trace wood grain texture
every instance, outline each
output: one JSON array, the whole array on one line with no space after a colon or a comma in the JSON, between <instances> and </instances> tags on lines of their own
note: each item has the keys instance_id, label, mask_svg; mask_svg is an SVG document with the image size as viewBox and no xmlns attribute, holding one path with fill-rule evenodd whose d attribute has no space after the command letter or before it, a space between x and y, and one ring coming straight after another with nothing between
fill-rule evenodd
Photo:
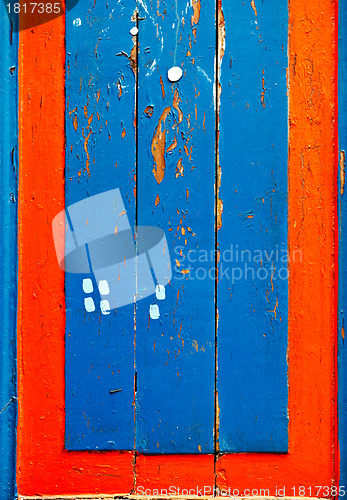
<instances>
[{"instance_id":1,"label":"wood grain texture","mask_svg":"<svg viewBox=\"0 0 347 500\"><path fill-rule=\"evenodd\" d=\"M287 207L288 116L286 70L287 66L288 9L286 1L278 1L275 8L271 2L223 2L219 18L220 69L219 88L219 147L218 236L219 266L217 295L218 317L218 379L217 384L219 412L219 451L224 452L286 452L288 448L287 382L288 284Z\"/></svg>"},{"instance_id":2,"label":"wood grain texture","mask_svg":"<svg viewBox=\"0 0 347 500\"><path fill-rule=\"evenodd\" d=\"M243 492L246 481L249 487L268 488L273 495L276 487L280 483L289 487L320 483L329 484L336 479L335 470L334 437L336 422L334 390L336 331L336 293L335 288L336 256L335 252L336 202L336 82L335 50L337 38L335 4L325 0L315 2L295 1L290 2L289 23L289 111L290 121L289 144L289 248L291 252L297 249L302 252L302 261L290 266L289 301L289 455L243 454L223 455L218 458L216 471L218 484L222 486L231 485Z\"/></svg>"},{"instance_id":3,"label":"wood grain texture","mask_svg":"<svg viewBox=\"0 0 347 500\"><path fill-rule=\"evenodd\" d=\"M21 104L19 128L20 165L19 186L19 244L18 367L18 389L19 405L17 479L19 495L52 495L109 493L115 491L130 493L133 486L133 453L103 453L73 452L64 451L64 421L65 413L64 390L64 343L65 319L64 272L58 268L53 242L51 224L55 215L64 208L64 159L64 65L65 59L64 36L64 16L46 24L20 33L19 52L19 97Z\"/></svg>"},{"instance_id":4,"label":"wood grain texture","mask_svg":"<svg viewBox=\"0 0 347 500\"><path fill-rule=\"evenodd\" d=\"M149 305L157 299L153 296L137 303L137 324L136 359L137 375L136 447L138 451L153 453L213 453L215 351L214 346L215 310L214 305L214 208L215 120L213 96L214 79L215 31L214 25L215 11L214 1L208 0L194 9L189 0L165 0L158 5L142 0L140 4L140 17L147 18L140 22L139 85L139 123L138 224L160 226L165 231L172 262L173 276L166 290L166 300L157 301L160 311L159 321L149 319ZM182 67L183 77L176 83L171 83L167 76L168 69L175 66ZM144 111L149 108L153 111L150 116ZM202 254L209 256L202 260Z\"/></svg>"},{"instance_id":5,"label":"wood grain texture","mask_svg":"<svg viewBox=\"0 0 347 500\"><path fill-rule=\"evenodd\" d=\"M1 456L0 497L4 500L12 500L15 493L15 434L17 409L16 376L16 329L17 275L17 185L18 163L18 87L17 83L18 65L18 34L14 32L3 5L0 12L1 42L0 85L0 97L1 103L0 118L2 125L2 129L0 141L0 228L1 232L0 251L1 258L0 265L0 285L1 289L0 316L1 331L0 336L0 452Z\"/></svg>"}]
</instances>

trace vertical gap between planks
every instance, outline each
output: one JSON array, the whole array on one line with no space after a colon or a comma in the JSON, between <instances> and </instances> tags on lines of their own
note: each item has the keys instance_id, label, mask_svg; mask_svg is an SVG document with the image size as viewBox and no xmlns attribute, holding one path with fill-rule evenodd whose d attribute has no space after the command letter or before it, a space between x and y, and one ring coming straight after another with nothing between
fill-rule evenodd
<instances>
[{"instance_id":1,"label":"vertical gap between planks","mask_svg":"<svg viewBox=\"0 0 347 500\"><path fill-rule=\"evenodd\" d=\"M214 472L215 492L217 488L217 467L218 450L219 446L218 441L219 434L218 409L218 393L217 384L218 362L218 300L217 302L218 295L218 186L219 180L218 176L219 160L219 74L219 0L215 0L215 41L216 45L215 50L215 132L215 198L214 202L215 220L215 267L216 271L215 276L215 290L214 288L215 302L215 369L214 392Z\"/></svg>"},{"instance_id":2,"label":"vertical gap between planks","mask_svg":"<svg viewBox=\"0 0 347 500\"><path fill-rule=\"evenodd\" d=\"M139 122L138 118L139 114L138 106L139 86L139 34L140 36L139 25L138 0L136 0L135 19L138 32L136 36L135 75L135 115L134 119L135 131L135 240L136 256L137 254L137 238L138 216L138 177L139 163L138 140L138 128ZM138 262L136 259L135 268L135 278L136 282L135 286L136 294L134 302L134 404L134 447L133 470L133 491L130 493L135 494L137 481L136 470L137 457L136 444L136 426L137 382L137 365L136 350L137 328L137 275L138 277L137 268Z\"/></svg>"}]
</instances>

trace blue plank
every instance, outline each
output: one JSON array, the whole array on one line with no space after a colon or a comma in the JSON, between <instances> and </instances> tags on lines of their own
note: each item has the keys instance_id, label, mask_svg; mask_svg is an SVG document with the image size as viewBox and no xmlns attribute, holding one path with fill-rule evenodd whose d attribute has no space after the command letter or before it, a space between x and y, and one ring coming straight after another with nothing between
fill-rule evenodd
<instances>
[{"instance_id":1,"label":"blue plank","mask_svg":"<svg viewBox=\"0 0 347 500\"><path fill-rule=\"evenodd\" d=\"M18 33L13 33L3 2L0 11L1 39L0 91L2 129L0 141L0 160L1 164L0 175L0 215L1 233L0 252L1 256L0 273L1 298L0 315L1 332L0 339L0 451L1 457L0 496L2 500L12 500L15 495L15 450L17 401L16 392L16 335L17 271L17 181L18 157L18 123L17 119L18 99L17 73L18 69L17 53L18 49Z\"/></svg>"},{"instance_id":2,"label":"blue plank","mask_svg":"<svg viewBox=\"0 0 347 500\"><path fill-rule=\"evenodd\" d=\"M338 101L339 115L338 126L340 159L338 183L338 205L339 227L339 278L338 301L338 404L339 426L340 468L340 475L339 484L346 489L347 481L347 358L345 333L346 329L347 295L347 239L346 235L347 213L347 208L345 178L345 171L347 147L347 49L346 45L347 37L347 15L346 2L342 0L339 5L338 78L339 85L338 94Z\"/></svg>"},{"instance_id":3,"label":"blue plank","mask_svg":"<svg viewBox=\"0 0 347 500\"><path fill-rule=\"evenodd\" d=\"M136 449L146 453L213 453L215 353L214 251L215 245L214 207L215 159L214 64L216 46L215 41L215 2L209 0L201 2L182 0L165 0L159 3L140 0L140 20L139 55L138 224L161 227L166 234L172 262L172 279L157 285L166 285L166 300L158 300L155 295L137 302L136 338L137 399L136 410ZM182 68L184 76L176 83L171 83L167 76L168 69L177 66ZM149 313L150 305L159 307L160 317L152 320Z\"/></svg>"},{"instance_id":4,"label":"blue plank","mask_svg":"<svg viewBox=\"0 0 347 500\"><path fill-rule=\"evenodd\" d=\"M90 201L92 196L119 189L120 195L115 203L126 211L125 218L130 228L135 224L135 132L134 128L135 90L135 75L131 58L134 41L129 31L133 25L131 19L136 6L135 0L113 4L103 0L81 0L66 16L66 205L70 228L79 237L78 246L84 248L83 229L87 218L91 222L96 240L110 232L112 209L108 195L102 196L97 204ZM66 423L65 446L70 450L101 449L131 450L134 446L134 303L112 309L107 315L101 312L98 284L100 280L115 280L114 269L105 264L107 268L92 272L84 269L82 274L66 273L65 281L66 293ZM92 279L93 293L83 293L82 279ZM94 300L95 312L86 312L83 300L88 297ZM76 211L71 205L86 199L90 200L80 212ZM107 244L100 239L96 254L102 256ZM89 245L91 262L95 258ZM115 223L111 230L116 234L117 228ZM78 217L85 214L84 222Z\"/></svg>"},{"instance_id":5,"label":"blue plank","mask_svg":"<svg viewBox=\"0 0 347 500\"><path fill-rule=\"evenodd\" d=\"M286 452L288 447L287 384L287 334L288 296L287 263L282 261L287 251L287 186L288 116L286 77L287 59L288 14L286 1L272 2L223 2L226 35L225 40L225 51L221 66L220 125L220 154L221 184L218 195L222 202L221 226L218 232L218 245L220 253L218 291L218 360L219 446L220 452ZM223 34L221 29L221 49L223 44ZM223 26L222 13L219 18Z\"/></svg>"}]
</instances>

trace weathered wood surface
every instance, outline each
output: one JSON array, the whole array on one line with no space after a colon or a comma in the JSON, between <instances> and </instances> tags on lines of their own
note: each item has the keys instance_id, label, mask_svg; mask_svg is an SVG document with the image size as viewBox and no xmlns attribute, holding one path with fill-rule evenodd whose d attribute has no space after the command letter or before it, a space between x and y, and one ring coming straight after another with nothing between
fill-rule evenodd
<instances>
[{"instance_id":1,"label":"weathered wood surface","mask_svg":"<svg viewBox=\"0 0 347 500\"><path fill-rule=\"evenodd\" d=\"M218 234L219 268L217 295L218 315L218 365L219 451L248 452L286 452L288 447L287 382L288 283L287 203L288 123L286 72L287 65L288 11L287 2L281 0L275 5L271 2L224 2L219 18L219 60L220 70L219 101L219 147Z\"/></svg>"},{"instance_id":2,"label":"weathered wood surface","mask_svg":"<svg viewBox=\"0 0 347 500\"><path fill-rule=\"evenodd\" d=\"M264 6L256 13L252 7L243 5L231 15L231 6L226 10L219 42L224 45L226 29L228 42L221 69L220 138L220 158L226 165L217 203L215 194L216 170L215 60L216 50L215 26L210 22L216 15L214 2L192 4L182 1L155 5L140 2L138 17L139 34L132 41L129 32L132 8L113 13L109 23L107 6L95 5L85 17L83 2L67 16L67 131L66 206L111 187L120 187L127 200L127 215L132 225L154 225L166 231L174 271L163 302L151 297L137 302L135 316L136 338L132 335L134 318L131 304L108 316L84 313L82 276L66 275L67 324L66 349L66 381L67 385L66 444L69 449L132 449L134 440L132 415L135 389L135 450L152 453L212 453L214 449L215 332L217 314L219 319L218 339L219 451L285 451L287 446L287 382L286 378L287 314L287 267L280 259L286 250L286 191L287 114L286 95L286 9L283 5L271 17ZM253 261L255 253L260 252L267 278L242 279L232 284L224 275L233 274L238 263L227 261L226 252L250 252L252 271L257 273L261 263ZM183 68L183 77L176 83L169 82L167 72L174 65ZM249 146L246 131L248 126L265 129ZM149 305L156 302L161 313L158 321L149 317ZM137 162L136 201L134 197L135 146ZM219 285L215 288L215 269L219 257ZM136 385L134 389L133 346L135 341ZM123 389L116 395L108 394L112 386ZM217 257L215 231L220 226ZM246 361L250 364L245 379L244 368ZM262 34L258 24L259 17L263 19ZM138 87L135 116L135 83ZM284 279L273 275L284 270ZM134 119L138 124L137 135L132 123ZM247 58L250 50L256 53L252 59ZM260 390L256 390L256 380L261 380Z\"/></svg>"},{"instance_id":3,"label":"weathered wood surface","mask_svg":"<svg viewBox=\"0 0 347 500\"><path fill-rule=\"evenodd\" d=\"M204 420L198 431L206 437L191 444L186 435L180 435L180 446L197 454L167 454L178 417L187 433L191 432L191 405L185 401L180 412L172 407L166 436L160 434L161 429L148 429L148 421L142 422L137 431L142 432L141 440L134 444L145 451L158 443L165 455L146 455L145 453L64 451L64 331L65 331L64 273L57 267L50 226L53 218L65 205L95 192L90 179L103 190L123 185L111 186L97 163L98 156L106 160L105 172L111 172L108 140L94 125L98 122L93 114L102 110L104 81L95 87L101 90L99 100L94 98L94 83L84 76L83 95L75 90L77 130L74 129L74 117L66 118L69 147L80 148L80 162L85 171L78 176L77 159L71 156L72 180L66 176L66 195L72 198L67 202L64 195L64 134L63 114L66 104L64 103L64 25L61 18L44 27L20 34L20 99L24 103L20 123L20 163L19 245L20 251L19 274L21 278L19 291L19 368L18 486L21 495L77 494L135 492L138 485L164 488L173 484L182 488L216 482L220 488L232 486L241 492L246 488L268 487L273 496L278 483L289 487L320 482L328 485L335 477L335 456L332 453L336 428L333 379L335 369L335 306L337 306L334 286L334 222L336 221L336 205L334 204L336 157L334 156L334 129L331 124L335 122L335 69L330 61L334 60L335 30L330 27L334 17L333 5L326 0L317 3L291 1L289 25L290 26L289 79L290 80L290 153L287 173L290 180L288 242L291 249L301 249L304 258L296 265L290 267L289 354L289 453L219 453L214 456L205 452L211 445L210 422L199 412L195 419ZM192 248L202 233L191 228L196 235L186 239L176 210L172 215L176 225L169 232L167 205L178 205L185 215L200 223L200 213L205 213L210 202L199 198L200 189L207 195L205 183L194 182L195 176L205 168L205 175L215 178L215 163L211 167L212 175L206 165L191 165L184 148L189 128L195 123L195 114L189 124L186 119L192 104L188 97L195 80L201 77L195 69L204 67L198 59L204 56L197 48L210 34L200 39L200 23L207 22L202 11L208 2L187 3L187 19L180 29L182 41L177 45L177 55L192 31L192 13L200 6L200 18L196 26L196 42L192 39L193 65L188 54L183 65L188 70L182 81L173 86L164 80L165 98L161 97L160 74L164 79L166 69L172 65L174 37L167 24L164 40L171 58L166 68L158 58L158 68L148 78L153 80L153 88L142 88L140 82L138 100L138 161L139 190L135 193L142 207L136 218L133 176L136 162L135 163L134 140L127 143L121 158L132 156L135 166L124 169L120 183L129 182L129 217L136 222L162 225L172 246L178 226L187 244L182 246ZM145 301L136 303L137 316L142 306L145 308L146 324L136 329L136 343L142 342L152 357L152 365L134 353L133 325L129 331L131 338L131 358L125 359L128 369L125 381L134 373L134 359L137 361L137 416L142 412L147 420L152 408L144 403L152 369L156 367L154 340L159 336L160 349L172 342L164 333L165 321L171 321L174 339L176 325L173 312L169 307L171 289L167 286L167 297L161 306L161 325L150 320ZM159 120L166 106L171 108L166 114L167 142L178 127L177 146L166 152L164 178L158 184L154 172L153 143ZM176 386L172 384L175 366L171 357L166 358L159 376L160 389L165 399L164 386L168 383L169 397L175 402L179 386L185 392L188 382L176 374ZM99 414L100 426L93 436L78 434L80 422L76 421L74 441L70 448L105 447L105 441L99 428L105 424L104 416L110 417L110 405ZM264 70L264 89L261 73L254 98L262 115L272 111L266 108L273 88L265 80L271 74L268 67ZM189 373L195 355L209 358L206 365L198 367L202 370L211 370L210 359L214 363L214 334L208 347L209 356L193 350L191 362L179 353L176 362L180 373ZM201 148L209 158L211 153L203 140L211 129L201 130L200 108L197 106L197 127L200 126L201 134L193 130L190 142L196 146L192 149L192 161ZM81 37L73 42L82 53L94 37L97 46L99 34L95 25L102 22L102 16L93 19L93 14L82 10L92 22L88 39ZM224 219L229 214L229 194L223 177L227 165L220 161L222 172L219 196L223 202L222 225L217 237L222 239ZM106 39L99 41L100 57L86 56L84 62L93 72L99 63L105 72L109 71L101 63ZM157 17L158 29L164 23L163 17L177 19L176 4L170 4L171 10L161 11L161 3L153 15ZM176 199L169 193L169 183L179 187L192 186L187 202L181 193ZM139 79L153 53L145 54L146 46L142 48L140 32ZM145 26L149 19L138 22L160 54L160 44L155 32ZM90 392L92 405L96 405L100 394L94 394L82 380L83 396L78 403L88 408L85 395ZM134 125L126 127L126 135L120 138L112 129L110 142L116 141L121 149L128 134L135 136ZM250 2L248 20L258 18L267 5ZM118 56L129 80L134 86L135 76L126 55ZM199 302L189 316L180 304L174 316L189 325L191 315L197 314ZM213 248L216 248L214 219L218 222L218 214L207 213ZM134 439L134 424L119 438L118 445L128 447L131 432ZM128 40L128 55L134 43L127 32L130 24L120 28L120 40ZM213 380L202 395L207 409L211 388L213 401L214 367L212 369ZM226 429L223 443L219 438L219 444L229 450L234 445ZM209 284L202 280L198 299L204 302ZM190 97L193 103L202 99L201 107L205 107L205 90ZM82 315L68 313L67 320L78 325ZM124 112L134 122L134 100ZM73 301L73 284L66 293L71 307L76 307ZM121 104L123 96L114 93L112 107ZM221 99L228 95L229 81L222 85ZM111 109L110 123L117 122L116 107ZM71 76L86 70L78 65L71 69ZM256 425L248 429L256 446ZM194 284L187 282L187 297L195 291ZM114 53L110 48L110 70L115 67ZM92 368L86 345L85 367ZM99 382L89 374L93 387L99 389ZM87 94L91 84L90 101L85 112ZM223 415L220 413L219 431L223 432ZM241 126L229 110L234 126ZM157 397L154 402L161 411L162 402ZM203 308L205 323L211 313ZM66 98L68 97L69 77L66 75ZM75 297L84 300L81 287ZM245 224L242 220L237 227L240 234ZM194 383L202 384L194 370ZM141 194L140 178L147 191ZM117 47L118 42L114 33L111 42ZM228 347L218 353L226 358ZM110 354L114 357L121 352L115 348ZM183 174L178 154L181 147ZM196 445L205 446L202 456ZM174 101L177 87L180 102ZM84 143L91 129L86 151ZM109 351L100 351L105 360ZM225 394L231 382L225 381ZM230 149L237 147L230 138ZM231 185L230 200L235 202ZM252 135L266 131L251 130ZM253 388L257 396L260 385ZM106 447L118 448L107 442ZM185 294L180 294L183 306ZM139 369L142 362L143 379ZM105 11L101 5L93 7ZM123 400L126 408L130 400ZM106 77L115 80L115 74ZM208 20L212 31L212 18Z\"/></svg>"},{"instance_id":4,"label":"weathered wood surface","mask_svg":"<svg viewBox=\"0 0 347 500\"><path fill-rule=\"evenodd\" d=\"M289 382L289 454L225 454L218 457L216 467L217 483L221 488L230 486L243 490L246 477L249 487L268 487L271 494L279 483L295 486L317 484L318 479L323 484L329 484L337 479L336 430L336 402L334 382L336 374L336 217L337 150L336 145L336 50L337 30L335 4L324 0L313 3L308 0L295 0L290 2L289 21L289 61L288 68L289 90L289 150L288 173L289 185L288 230L288 246L291 253L298 250L302 257L294 263L290 263L289 296L289 344L288 348Z\"/></svg>"},{"instance_id":5,"label":"weathered wood surface","mask_svg":"<svg viewBox=\"0 0 347 500\"><path fill-rule=\"evenodd\" d=\"M215 5L212 0L193 2L182 0L166 0L159 4L142 0L140 4L140 21L139 52L139 71L138 212L138 224L159 226L165 231L172 262L173 275L164 300L157 301L160 311L160 320L150 320L148 312L153 296L137 303L136 328L137 405L136 418L136 447L138 451L153 453L212 453L214 448L214 390L215 356L214 250L215 115L214 108ZM168 69L178 66L183 69L183 77L176 83L171 83L167 76Z\"/></svg>"},{"instance_id":6,"label":"weathered wood surface","mask_svg":"<svg viewBox=\"0 0 347 500\"><path fill-rule=\"evenodd\" d=\"M65 207L86 198L119 187L130 225L135 226L135 79L134 40L129 31L133 24L131 20L136 7L135 1L128 1L125 6L121 5L112 6L106 2L96 2L80 1L77 6L66 14L66 137ZM132 450L134 443L134 303L105 315L101 313L98 295L98 284L93 274L87 275L66 273L65 279L66 301L66 433L65 440L67 449L119 449ZM90 219L94 218L96 233L102 223L104 207L101 202L95 213L90 214ZM96 310L94 314L86 313L83 299L88 296L94 299ZM93 294L83 293L82 282L85 277L93 280ZM109 391L120 389L116 394ZM107 275L102 278L107 280L111 277Z\"/></svg>"},{"instance_id":7,"label":"weathered wood surface","mask_svg":"<svg viewBox=\"0 0 347 500\"><path fill-rule=\"evenodd\" d=\"M95 495L101 492L111 493L115 491L129 493L133 488L133 453L123 452L97 453L66 451L64 447L65 425L65 383L64 374L65 352L65 305L64 272L58 267L52 235L52 220L65 206L64 186L65 182L64 126L65 96L64 90L65 80L65 24L63 16L48 24L19 33L19 101L24 104L19 117L19 191L18 204L19 244L18 331L18 389L19 409L17 435L17 484L20 495Z\"/></svg>"}]
</instances>

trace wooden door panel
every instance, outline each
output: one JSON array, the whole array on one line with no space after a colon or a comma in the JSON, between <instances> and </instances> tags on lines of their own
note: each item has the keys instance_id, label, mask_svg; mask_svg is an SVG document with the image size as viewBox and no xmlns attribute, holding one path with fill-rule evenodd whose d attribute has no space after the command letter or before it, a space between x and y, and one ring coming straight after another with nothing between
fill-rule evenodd
<instances>
[{"instance_id":1,"label":"wooden door panel","mask_svg":"<svg viewBox=\"0 0 347 500\"><path fill-rule=\"evenodd\" d=\"M108 194L112 189L120 189L118 204L132 228L135 221L135 132L133 123L135 114L135 73L131 63L134 41L129 31L132 26L131 18L136 6L135 1L128 1L124 7L113 7L105 2L96 2L92 4L82 0L77 6L66 14L66 138L65 205L69 218L70 228L75 234L82 233L83 224L95 226L95 238L108 236L112 231L117 231L116 225L109 230L107 219L113 203ZM130 304L106 314L102 313L100 306L102 297L97 289L101 279L111 281L114 271L112 267L99 271L94 268L91 255L91 273L82 274L65 273L66 310L65 365L66 389L66 414L65 447L71 450L96 449L112 449L133 450L134 438L134 303ZM84 279L92 281L93 292L84 293L82 286ZM95 312L87 312L84 302L87 297L94 301ZM85 202L94 195L99 195L98 201ZM74 204L83 200L85 205L80 209ZM79 245L86 243L81 235Z\"/></svg>"},{"instance_id":2,"label":"wooden door panel","mask_svg":"<svg viewBox=\"0 0 347 500\"><path fill-rule=\"evenodd\" d=\"M214 294L215 288L213 271L215 242L214 226L215 138L215 120L214 103L215 7L212 1L190 5L186 0L167 0L158 7L153 3L143 4L139 14L144 20L140 22L139 93L138 192L138 225L157 225L165 231L172 262L172 277L167 287L165 300L145 299L137 303L136 338L137 400L136 433L137 450L145 452L156 453L212 453L214 448L215 312ZM177 83L169 82L167 74L169 69L176 66L182 68L183 76ZM149 317L149 305L154 301L160 308L160 319L154 320ZM202 253L209 256L203 260L197 261Z\"/></svg>"},{"instance_id":3,"label":"wooden door panel","mask_svg":"<svg viewBox=\"0 0 347 500\"><path fill-rule=\"evenodd\" d=\"M273 2L224 3L219 18L220 91L219 129L219 202L218 225L219 275L217 292L218 314L218 364L219 448L221 452L286 452L288 448L288 399L287 376L288 314L288 240L287 235L288 199L288 116L286 71L287 65L288 13L287 2L279 1L274 8Z\"/></svg>"}]
</instances>

